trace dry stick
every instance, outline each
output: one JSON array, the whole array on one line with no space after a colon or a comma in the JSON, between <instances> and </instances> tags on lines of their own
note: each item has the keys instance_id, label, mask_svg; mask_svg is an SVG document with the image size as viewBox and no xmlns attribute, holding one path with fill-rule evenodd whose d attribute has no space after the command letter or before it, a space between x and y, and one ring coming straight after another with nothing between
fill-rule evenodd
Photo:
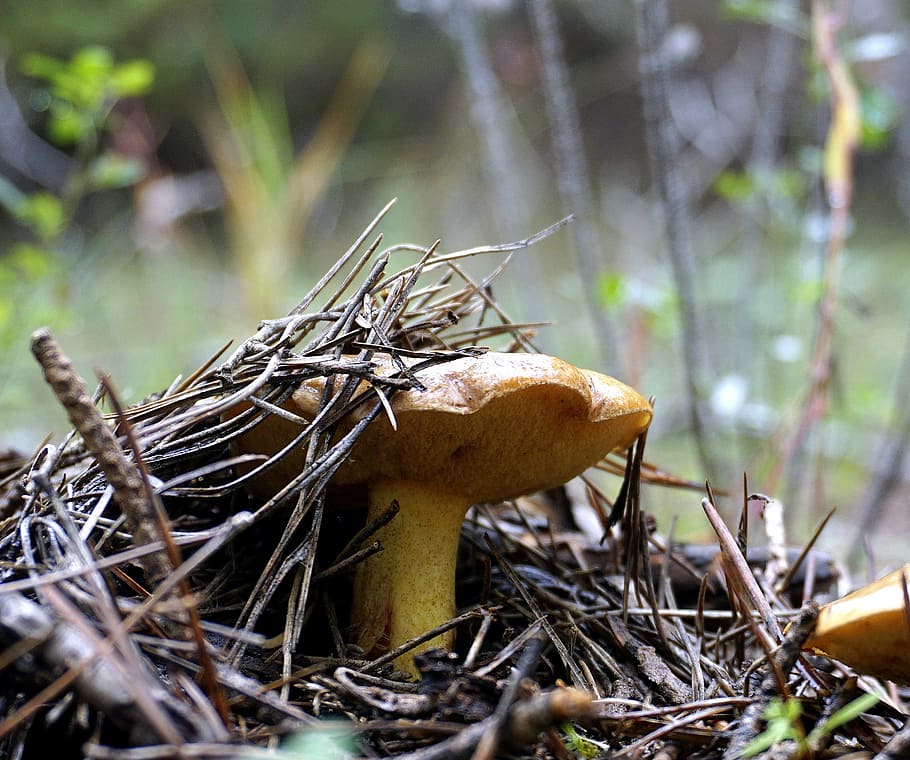
<instances>
[{"instance_id":1,"label":"dry stick","mask_svg":"<svg viewBox=\"0 0 910 760\"><path fill-rule=\"evenodd\" d=\"M827 524L835 513L836 508L832 508L822 519L819 523L808 541L803 547L798 555L790 565L787 572L774 589L776 593L783 593L791 584L796 574L808 557L810 557L816 543L820 537ZM814 584L815 573L814 568L809 568L805 575L805 582L809 583L811 580ZM805 595L804 600L809 598L809 595Z\"/></svg>"},{"instance_id":2,"label":"dry stick","mask_svg":"<svg viewBox=\"0 0 910 760\"><path fill-rule=\"evenodd\" d=\"M552 143L558 191L565 209L578 217L572 229L576 257L582 282L582 290L595 334L595 341L601 361L621 373L625 365L623 353L614 324L600 302L598 291L598 278L606 271L605 262L598 261L598 253L602 248L594 218L594 210L578 108L573 95L556 16L550 0L533 0L530 4L531 18L542 61L542 82L548 116L552 129Z\"/></svg>"},{"instance_id":3,"label":"dry stick","mask_svg":"<svg viewBox=\"0 0 910 760\"><path fill-rule=\"evenodd\" d=\"M419 635L407 640L397 647L368 662L359 669L361 673L370 672L390 663L417 646L459 626L463 623L476 618L481 615L481 610L476 607L464 612Z\"/></svg>"},{"instance_id":4,"label":"dry stick","mask_svg":"<svg viewBox=\"0 0 910 760\"><path fill-rule=\"evenodd\" d=\"M315 563L315 558L325 507L325 492L324 488L314 491L311 523L299 549L286 558L286 563L295 565L297 569L292 584L292 591L288 601L285 622L284 637L282 643L282 675L286 680L281 690L282 701L288 701L291 683L292 662L302 631ZM304 500L302 491L298 501Z\"/></svg>"},{"instance_id":5,"label":"dry stick","mask_svg":"<svg viewBox=\"0 0 910 760\"><path fill-rule=\"evenodd\" d=\"M290 317L301 316L314 300L356 253L397 201L393 198L383 208L363 231L349 248L320 279L307 294L289 313ZM220 372L228 377L247 357L255 352L254 346L265 342L281 331L275 322L266 320L257 334L238 347L235 351L220 367Z\"/></svg>"},{"instance_id":6,"label":"dry stick","mask_svg":"<svg viewBox=\"0 0 910 760\"><path fill-rule=\"evenodd\" d=\"M318 493L349 453L360 433L381 411L381 405L377 405L328 451L310 464L284 488L257 510L253 519L259 519L270 511L275 504L279 503L285 494L295 491L301 493L309 487L311 494ZM289 523L279 540L280 546L273 551L265 567L262 571L237 621L238 629L246 631L252 630L276 589L276 574L280 571L281 554L290 541L293 531ZM246 643L238 639L232 647L230 655L233 662L238 662L246 648ZM303 519L307 505L302 505L292 513L296 525Z\"/></svg>"},{"instance_id":7,"label":"dry stick","mask_svg":"<svg viewBox=\"0 0 910 760\"><path fill-rule=\"evenodd\" d=\"M149 585L154 586L169 575L179 563L179 553L167 528L166 518L161 511L148 482L137 465L127 459L97 406L91 401L83 381L68 358L62 354L49 330L43 328L32 335L32 351L44 372L45 378L68 415L71 423L82 437L88 450L107 478L113 490L115 499L126 519L131 532L133 545L138 548L159 541L166 547L165 551L151 553L140 560ZM201 660L209 677L210 696L217 707L225 724L229 724L227 708L217 684L198 621L197 610L194 627ZM133 439L134 455L138 457L138 447ZM190 606L191 621L194 607Z\"/></svg>"},{"instance_id":8,"label":"dry stick","mask_svg":"<svg viewBox=\"0 0 910 760\"><path fill-rule=\"evenodd\" d=\"M907 720L902 728L894 734L882 750L873 757L872 760L906 760L910 755L910 720Z\"/></svg>"},{"instance_id":9,"label":"dry stick","mask_svg":"<svg viewBox=\"0 0 910 760\"><path fill-rule=\"evenodd\" d=\"M517 344L532 352L536 351L534 345L527 335L525 335L521 324L514 323L508 315L496 301L490 295L489 286L491 282L505 267L505 261L491 274L480 283L476 283L460 266L450 262L449 267L463 280L483 302L485 307L494 313L501 320L501 324L493 325L485 329L490 330L500 329L504 326L508 326L510 332ZM480 337L485 328L479 326L465 331L468 337L476 339ZM528 323L532 325L544 323Z\"/></svg>"},{"instance_id":10,"label":"dry stick","mask_svg":"<svg viewBox=\"0 0 910 760\"><path fill-rule=\"evenodd\" d=\"M242 760L274 760L282 755L276 754L274 748L260 747L248 744L239 747L236 743L198 742L181 747L180 760L222 760L226 758L242 758ZM132 749L119 747L110 747L95 743L97 739L93 738L81 747L85 760L174 760L175 754L171 747L159 745Z\"/></svg>"},{"instance_id":11,"label":"dry stick","mask_svg":"<svg viewBox=\"0 0 910 760\"><path fill-rule=\"evenodd\" d=\"M838 52L836 44L835 13L824 8L821 0L812 0L813 40L816 56L824 67L831 92L831 122L826 140L824 176L829 206L829 227L822 294L818 306L818 323L813 354L810 365L810 384L796 429L785 443L768 479L770 492L776 492L784 468L791 464L814 428L826 416L833 361L833 344L834 321L838 303L840 263L846 245L853 188L853 160L859 137L860 123L859 95L846 63ZM816 498L823 501L823 488L816 490Z\"/></svg>"},{"instance_id":12,"label":"dry stick","mask_svg":"<svg viewBox=\"0 0 910 760\"><path fill-rule=\"evenodd\" d=\"M781 696L779 687L778 674L782 673L785 677L796 664L803 644L811 633L818 616L818 606L810 602L802 608L798 617L789 629L781 646L763 666L764 674L756 672L750 676L750 680L757 682L757 688L753 701L744 709L739 725L733 733L723 757L727 760L742 758L745 747L759 734L764 712L772 698Z\"/></svg>"},{"instance_id":13,"label":"dry stick","mask_svg":"<svg viewBox=\"0 0 910 760\"><path fill-rule=\"evenodd\" d=\"M91 629L77 627L72 620L55 619L41 606L17 593L0 594L0 621L23 642L30 640L34 642L37 656L52 668L66 671L51 683L0 721L0 737L4 736L39 711L72 684L81 697L89 704L104 712L115 722L128 727L134 736L148 742L158 739L168 742L174 747L182 744L183 740L172 719L164 710L161 704L142 689L148 684L136 684L123 668L123 664L109 656L114 644L111 639L100 640Z\"/></svg>"},{"instance_id":14,"label":"dry stick","mask_svg":"<svg viewBox=\"0 0 910 760\"><path fill-rule=\"evenodd\" d=\"M310 509L310 505L315 501L311 526L301 548L289 556L279 565L270 579L261 603L271 597L281 579L297 565L302 567L295 580L293 602L289 602L285 626L285 636L282 645L284 676L289 682L293 652L303 625L303 617L308 596L315 558L315 549L322 521L324 502L322 488L307 492L301 489L295 506L281 539L270 560L277 561L303 517ZM360 318L366 323L370 317L365 313L369 290L382 275L388 259L388 254L382 254L375 262L365 282L349 300L341 319L330 331L345 332ZM317 431L308 442L307 461L311 462L327 454L328 436L334 426L330 425L325 429ZM338 395L334 395L330 383L326 384L323 395L323 406L339 400L344 403L352 396L360 380L350 375ZM401 287L405 299L418 279L423 265L436 249L438 242L426 250L424 256ZM390 312L389 320L394 319L407 302L402 299L399 303L388 302L379 313L378 321L382 323ZM336 359L341 359L341 345L335 347ZM283 697L290 691L287 682L282 690ZM373 329L367 338L373 338ZM264 572L260 579L267 577Z\"/></svg>"},{"instance_id":15,"label":"dry stick","mask_svg":"<svg viewBox=\"0 0 910 760\"><path fill-rule=\"evenodd\" d=\"M541 733L568 720L581 718L590 713L592 702L591 697L582 691L571 687L538 693L526 700L513 704L509 710L502 728L501 743L504 748L520 749L532 744ZM464 728L452 737L433 746L398 756L398 760L464 760L470 757L484 736L499 719L495 714L479 722Z\"/></svg>"},{"instance_id":16,"label":"dry stick","mask_svg":"<svg viewBox=\"0 0 910 760\"><path fill-rule=\"evenodd\" d=\"M91 572L112 568L138 561L149 554L164 549L163 545L157 543L109 555L94 561L92 567L69 567L64 570L51 571L39 576L0 584L0 594L29 591L85 575ZM193 545L207 542L206 546L213 545L217 549L224 545L238 533L252 523L251 515L247 512L240 512L225 525L216 528L182 536L176 540L179 545ZM199 564L197 560L206 548L195 551L184 567L192 563L193 570ZM204 555L206 559L215 552L213 548Z\"/></svg>"},{"instance_id":17,"label":"dry stick","mask_svg":"<svg viewBox=\"0 0 910 760\"><path fill-rule=\"evenodd\" d=\"M470 671L473 667L480 653L493 622L493 614L491 610L483 608L482 613L483 617L479 628L466 655L462 666L466 671Z\"/></svg>"},{"instance_id":18,"label":"dry stick","mask_svg":"<svg viewBox=\"0 0 910 760\"><path fill-rule=\"evenodd\" d=\"M56 397L66 411L71 423L81 436L87 448L113 488L115 501L126 518L134 546L139 547L156 542L166 543L161 530L161 518L156 511L154 502L149 500L141 475L136 466L127 459L110 428L106 425L102 415L89 396L84 382L66 356L61 353L55 340L48 329L43 328L32 334L31 349ZM154 585L173 570L164 551L148 555L140 560L149 584Z\"/></svg>"},{"instance_id":19,"label":"dry stick","mask_svg":"<svg viewBox=\"0 0 910 760\"><path fill-rule=\"evenodd\" d=\"M677 733L693 723L709 723L709 719L726 711L727 706L711 708L689 713L645 734L639 739L623 747L610 756L611 760L627 757L640 758L645 747L661 740L668 735ZM625 725L621 724L621 728L628 731L634 727L636 715L623 715L621 720ZM653 757L657 760L660 756L659 751ZM669 745L664 744L664 750Z\"/></svg>"},{"instance_id":20,"label":"dry stick","mask_svg":"<svg viewBox=\"0 0 910 760\"><path fill-rule=\"evenodd\" d=\"M696 263L692 245L690 226L691 221L687 191L678 169L680 161L679 137L675 132L669 109L670 74L666 54L662 52L669 27L667 0L635 0L637 34L640 48L639 62L646 135L654 183L663 213L662 223L679 302L682 346L686 378L686 392L693 435L704 472L712 479L721 476L710 442L711 433L703 403L708 388L705 337L696 291Z\"/></svg>"},{"instance_id":21,"label":"dry stick","mask_svg":"<svg viewBox=\"0 0 910 760\"><path fill-rule=\"evenodd\" d=\"M314 496L342 462L362 429L378 414L382 407L378 404L340 441L327 451L313 449L314 441L335 424L330 420L310 436L310 449L307 456L307 464L303 472L257 511L257 516L264 514L287 495L295 491L302 496L288 519L288 523L259 578L239 618L247 629L253 625L272 596L284 575L293 569L295 562L281 559L296 529L309 509L312 499L303 497L307 485L321 478L322 486L312 487L307 496ZM363 309L369 294L376 288L388 260L388 254L383 252L375 262L358 290L348 299L336 324L329 329L327 336L348 332ZM404 280L401 300L387 305L378 316L380 323L391 322L406 305L406 297L417 281L424 265L435 249L436 245L424 250L425 257L415 266L403 271L398 280ZM350 374L341 393L333 396L327 384L325 404L345 403L359 384L359 378ZM231 652L235 658L245 645L238 641ZM307 572L312 572L313 554L307 554ZM308 590L308 582L299 590L305 599ZM302 432L297 438L302 443L306 433ZM336 350L340 359L340 345ZM314 543L319 529L313 535Z\"/></svg>"},{"instance_id":22,"label":"dry stick","mask_svg":"<svg viewBox=\"0 0 910 760\"><path fill-rule=\"evenodd\" d=\"M517 590L535 618L540 621L543 628L557 650L574 683L590 687L587 680L579 667L574 660L568 648L559 636L538 603L531 594L527 586L512 566L503 556L493 544L489 536L485 534L484 537L488 550L493 556L508 579Z\"/></svg>"},{"instance_id":23,"label":"dry stick","mask_svg":"<svg viewBox=\"0 0 910 760\"><path fill-rule=\"evenodd\" d=\"M380 541L375 541L371 544L361 548L346 556L325 569L318 572L313 575L313 581L318 582L353 569L358 564L364 561L369 557L382 551L383 547Z\"/></svg>"},{"instance_id":24,"label":"dry stick","mask_svg":"<svg viewBox=\"0 0 910 760\"><path fill-rule=\"evenodd\" d=\"M517 664L513 667L505 687L492 717L494 719L491 727L484 735L473 753L472 760L492 760L499 746L504 724L508 716L509 710L519 695L519 690L524 679L530 676L542 653L545 643L545 636L537 635L528 642Z\"/></svg>"},{"instance_id":25,"label":"dry stick","mask_svg":"<svg viewBox=\"0 0 910 760\"><path fill-rule=\"evenodd\" d=\"M768 556L764 571L764 580L769 589L774 589L787 574L789 569L784 505L778 500L760 493L754 493L747 498L747 502L757 501L763 504L762 513L765 529Z\"/></svg>"},{"instance_id":26,"label":"dry stick","mask_svg":"<svg viewBox=\"0 0 910 760\"><path fill-rule=\"evenodd\" d=\"M529 640L533 637L537 636L544 624L541 618L530 623L526 629L512 639L490 660L474 671L474 675L482 677L490 675L506 662ZM497 611L501 609L501 606L492 609Z\"/></svg>"},{"instance_id":27,"label":"dry stick","mask_svg":"<svg viewBox=\"0 0 910 760\"><path fill-rule=\"evenodd\" d=\"M737 572L737 577L741 582L751 604L757 610L768 633L775 642L781 640L783 633L777 620L765 596L758 585L746 560L729 530L714 506L709 499L702 499L702 506L711 525L718 537L719 544L724 557Z\"/></svg>"},{"instance_id":28,"label":"dry stick","mask_svg":"<svg viewBox=\"0 0 910 760\"><path fill-rule=\"evenodd\" d=\"M231 726L230 711L225 697L218 682L217 672L207 649L207 643L201 625L201 618L188 581L185 577L179 584L180 599L187 618L188 632L181 627L178 633L195 644L201 668L203 681L210 699L225 727ZM101 376L101 385L112 405L128 444L134 456L135 467L141 478L146 503L152 506L158 525L160 535L164 541L170 567L175 569L180 567L182 563L181 553L171 533L166 515L160 501L151 484L139 446L123 408L107 376Z\"/></svg>"},{"instance_id":29,"label":"dry stick","mask_svg":"<svg viewBox=\"0 0 910 760\"><path fill-rule=\"evenodd\" d=\"M129 703L124 709L126 713L139 712L146 716L152 725L166 723L166 714L153 696L158 683L150 680L150 673L135 641L128 637L128 629L117 612L116 605L88 547L80 535L73 519L73 515L66 507L50 480L50 472L54 465L54 458L48 457L42 466L32 471L31 478L37 487L52 504L57 521L68 539L69 548L64 551L69 559L61 559L60 564L81 566L85 568L86 591L91 595L92 618L108 632L108 643L90 648L89 653L97 666L106 659L118 674L128 696ZM85 642L95 641L97 635L77 608L58 585L48 585L36 591L44 605L51 608L60 622L82 632ZM113 685L110 679L96 679L90 674L87 679L100 690ZM132 725L123 715L107 713L116 720ZM98 699L98 694L88 689L85 699ZM38 569L32 569L32 579L41 577ZM76 683L85 690L85 678ZM68 682L64 681L58 688L62 693ZM117 700L116 695L111 695L113 705ZM158 737L168 736L159 731ZM177 732L165 727L175 736Z\"/></svg>"},{"instance_id":30,"label":"dry stick","mask_svg":"<svg viewBox=\"0 0 910 760\"><path fill-rule=\"evenodd\" d=\"M549 237L570 223L574 218L570 215L539 231L523 239L505 243L478 246L446 254L437 255L423 267L423 271L428 273L436 269L446 267L449 261L457 261L479 255L501 253L510 253L528 248ZM411 265L384 279L377 287L382 288L414 269L417 265ZM425 251L425 247L418 247L410 246L394 246L382 252L386 254L402 249L421 253Z\"/></svg>"}]
</instances>

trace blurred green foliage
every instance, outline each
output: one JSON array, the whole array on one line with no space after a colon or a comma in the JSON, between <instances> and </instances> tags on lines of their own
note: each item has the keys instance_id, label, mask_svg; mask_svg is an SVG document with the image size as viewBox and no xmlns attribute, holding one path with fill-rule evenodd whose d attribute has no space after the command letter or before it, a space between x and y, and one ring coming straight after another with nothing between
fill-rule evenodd
<instances>
[{"instance_id":1,"label":"blurred green foliage","mask_svg":"<svg viewBox=\"0 0 910 760\"><path fill-rule=\"evenodd\" d=\"M69 324L71 313L66 297L66 275L59 258L52 250L28 243L17 243L10 247L7 252L0 260L0 351L6 354L21 350L21 336L26 325L43 324L50 321L62 326Z\"/></svg>"},{"instance_id":2,"label":"blurred green foliage","mask_svg":"<svg viewBox=\"0 0 910 760\"><path fill-rule=\"evenodd\" d=\"M66 261L78 255L67 236L81 204L93 193L132 185L144 176L144 168L137 161L101 147L100 136L112 124L112 110L119 99L147 94L153 83L155 70L148 61L138 59L118 64L107 48L92 46L76 50L67 61L36 53L23 56L22 71L41 83L33 88L30 102L47 115L47 136L59 146L76 146L69 174L58 195L46 190L23 192L5 178L0 176L0 206L26 231L26 239L13 242L0 258L0 352L9 353L21 348L22 336L38 325L50 323L61 329L72 322L76 310L70 300L72 275Z\"/></svg>"},{"instance_id":3,"label":"blurred green foliage","mask_svg":"<svg viewBox=\"0 0 910 760\"><path fill-rule=\"evenodd\" d=\"M240 281L250 321L266 318L282 310L283 286L293 268L293 261L303 247L307 224L343 157L365 111L386 70L389 55L385 47L366 40L355 50L350 63L308 142L296 152L286 106L280 93L256 93L237 61L222 53L210 55L210 67L218 108L203 120L203 137L225 196L224 214L232 266Z\"/></svg>"},{"instance_id":4,"label":"blurred green foliage","mask_svg":"<svg viewBox=\"0 0 910 760\"><path fill-rule=\"evenodd\" d=\"M794 5L779 2L775 0L724 0L721 4L721 11L725 18L733 20L746 21L786 29L792 33L804 36L808 35L808 20L802 11Z\"/></svg>"},{"instance_id":5,"label":"blurred green foliage","mask_svg":"<svg viewBox=\"0 0 910 760\"><path fill-rule=\"evenodd\" d=\"M116 65L111 50L101 46L90 46L76 51L67 62L40 53L30 53L23 58L22 69L25 74L47 83L46 98L33 97L32 104L41 103L41 109L48 112L48 134L58 145L68 145L91 139L106 128L113 105L122 98L147 94L154 80L154 68L149 61L139 59Z\"/></svg>"},{"instance_id":6,"label":"blurred green foliage","mask_svg":"<svg viewBox=\"0 0 910 760\"><path fill-rule=\"evenodd\" d=\"M66 216L62 203L58 197L48 192L38 191L28 195L20 194L11 206L10 210L17 221L28 227L39 240L49 241L59 236L63 230L66 223Z\"/></svg>"},{"instance_id":7,"label":"blurred green foliage","mask_svg":"<svg viewBox=\"0 0 910 760\"><path fill-rule=\"evenodd\" d=\"M894 96L881 87L863 86L860 92L861 100L860 104L862 120L861 127L861 147L868 152L879 152L884 150L889 144L895 133L901 114L901 110Z\"/></svg>"},{"instance_id":8,"label":"blurred green foliage","mask_svg":"<svg viewBox=\"0 0 910 760\"><path fill-rule=\"evenodd\" d=\"M800 223L808 189L812 186L812 179L818 175L785 167L779 167L769 170L725 170L720 173L714 183L714 190L719 197L742 209L761 208L770 216L769 220L784 225L792 232Z\"/></svg>"}]
</instances>

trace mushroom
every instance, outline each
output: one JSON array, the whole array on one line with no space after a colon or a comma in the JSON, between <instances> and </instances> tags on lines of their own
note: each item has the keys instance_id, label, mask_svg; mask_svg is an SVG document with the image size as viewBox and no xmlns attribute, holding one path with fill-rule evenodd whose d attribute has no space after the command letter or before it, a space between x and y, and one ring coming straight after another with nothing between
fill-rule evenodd
<instances>
[{"instance_id":1,"label":"mushroom","mask_svg":"<svg viewBox=\"0 0 910 760\"><path fill-rule=\"evenodd\" d=\"M910 563L879 579L821 607L814 631L805 644L804 648L841 661L859 673L888 679L901 684L910 684L910 610L907 605L907 587L910 582Z\"/></svg>"},{"instance_id":2,"label":"mushroom","mask_svg":"<svg viewBox=\"0 0 910 760\"><path fill-rule=\"evenodd\" d=\"M423 388L396 392L389 402L395 419L394 429L388 417L377 418L364 431L332 481L339 485L365 484L368 488L368 522L383 514L394 501L400 506L397 516L377 533L384 549L357 566L351 615L357 643L368 655L390 650L454 616L455 565L461 525L472 504L505 500L560 485L584 471L614 449L628 447L649 426L653 408L638 392L611 377L577 368L557 358L538 354L485 353L429 366L414 373ZM273 454L290 440L295 428L286 420L268 418L239 439L238 448L245 453ZM323 378L304 381L293 394L291 408L308 419L316 415L324 389ZM300 458L286 457L257 484L262 493L273 493L301 468ZM451 647L454 633L448 632L425 643L411 654L436 646ZM375 356L377 375L391 375L397 368L388 357ZM364 404L342 422L344 433L368 412ZM410 655L395 664L413 672Z\"/></svg>"}]
</instances>

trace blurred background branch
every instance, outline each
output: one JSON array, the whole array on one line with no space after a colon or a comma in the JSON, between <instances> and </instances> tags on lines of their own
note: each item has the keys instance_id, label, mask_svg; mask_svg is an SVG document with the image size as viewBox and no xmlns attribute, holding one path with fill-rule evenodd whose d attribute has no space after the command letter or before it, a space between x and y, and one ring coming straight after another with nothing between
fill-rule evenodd
<instances>
[{"instance_id":1,"label":"blurred background branch","mask_svg":"<svg viewBox=\"0 0 910 760\"><path fill-rule=\"evenodd\" d=\"M705 403L711 374L702 312L704 307L697 291L697 264L692 243L689 191L681 174L681 144L670 113L671 70L666 43L670 29L668 3L664 0L635 0L636 28L640 49L639 57L644 117L652 177L660 210L667 251L675 284L679 311L681 352L683 356L686 400L693 437L703 471L708 480L722 478L722 472L713 449L715 439Z\"/></svg>"},{"instance_id":2,"label":"blurred background branch","mask_svg":"<svg viewBox=\"0 0 910 760\"><path fill-rule=\"evenodd\" d=\"M616 372L622 374L626 365L624 355L626 348L618 339L615 328L598 293L598 284L603 273L613 268L616 264L603 254L596 225L581 124L565 59L558 22L550 0L530 0L531 17L541 60L542 86L552 133L553 158L558 190L565 210L576 217L572 232L578 271L582 281L583 296L594 332L593 341L594 349L606 366L613 366Z\"/></svg>"}]
</instances>

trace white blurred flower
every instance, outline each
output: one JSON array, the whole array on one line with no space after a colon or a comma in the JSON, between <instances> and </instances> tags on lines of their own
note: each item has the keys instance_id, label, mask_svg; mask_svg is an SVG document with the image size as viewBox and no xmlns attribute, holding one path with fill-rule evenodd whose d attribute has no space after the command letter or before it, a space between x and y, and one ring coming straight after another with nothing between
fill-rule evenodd
<instances>
[{"instance_id":1,"label":"white blurred flower","mask_svg":"<svg viewBox=\"0 0 910 760\"><path fill-rule=\"evenodd\" d=\"M744 376L733 373L721 377L715 385L711 395L711 407L714 413L721 417L737 417L746 401L748 390L748 382Z\"/></svg>"},{"instance_id":2,"label":"white blurred flower","mask_svg":"<svg viewBox=\"0 0 910 760\"><path fill-rule=\"evenodd\" d=\"M774 359L781 362L791 363L799 360L803 354L803 344L801 339L797 336L786 334L776 336L772 341L770 348L770 352Z\"/></svg>"}]
</instances>

